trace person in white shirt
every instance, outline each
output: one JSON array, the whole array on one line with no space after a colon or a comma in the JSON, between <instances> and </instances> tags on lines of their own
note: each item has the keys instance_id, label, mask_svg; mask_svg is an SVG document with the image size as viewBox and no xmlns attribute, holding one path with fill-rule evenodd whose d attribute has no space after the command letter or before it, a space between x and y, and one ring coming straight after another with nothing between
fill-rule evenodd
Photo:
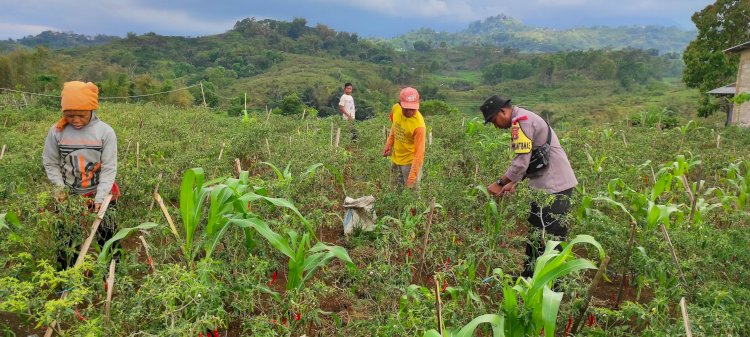
<instances>
[{"instance_id":1,"label":"person in white shirt","mask_svg":"<svg viewBox=\"0 0 750 337\"><path fill-rule=\"evenodd\" d=\"M345 83L343 88L344 92L340 99L339 106L339 110L342 114L343 120L351 122L350 127L352 134L352 141L356 144L358 137L358 132L354 124L356 120L356 110L353 97L351 95L353 90L353 86L350 82Z\"/></svg>"}]
</instances>

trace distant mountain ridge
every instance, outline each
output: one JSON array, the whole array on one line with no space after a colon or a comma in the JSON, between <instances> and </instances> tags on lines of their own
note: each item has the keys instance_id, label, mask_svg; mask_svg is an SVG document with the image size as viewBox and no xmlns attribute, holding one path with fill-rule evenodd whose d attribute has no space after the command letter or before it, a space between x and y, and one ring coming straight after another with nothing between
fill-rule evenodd
<instances>
[{"instance_id":1,"label":"distant mountain ridge","mask_svg":"<svg viewBox=\"0 0 750 337\"><path fill-rule=\"evenodd\" d=\"M637 48L646 50L653 49L662 53L669 52L682 52L690 41L698 34L693 30L687 31L678 28L652 25L646 26L631 26L611 27L599 26L564 29L538 28L525 25L519 20L502 14L470 23L466 29L454 33L437 31L427 28L419 29L389 40L395 48L413 49L415 41L420 44L427 43L433 48L478 45L494 45L500 47L506 47L528 52L550 52L572 50Z\"/></svg>"},{"instance_id":2,"label":"distant mountain ridge","mask_svg":"<svg viewBox=\"0 0 750 337\"><path fill-rule=\"evenodd\" d=\"M34 36L30 35L20 39L12 40L0 41L0 51L12 50L21 47L32 47L43 46L52 49L60 49L100 45L122 39L116 36L102 35L91 36L73 33L74 32L60 32L48 30Z\"/></svg>"}]
</instances>

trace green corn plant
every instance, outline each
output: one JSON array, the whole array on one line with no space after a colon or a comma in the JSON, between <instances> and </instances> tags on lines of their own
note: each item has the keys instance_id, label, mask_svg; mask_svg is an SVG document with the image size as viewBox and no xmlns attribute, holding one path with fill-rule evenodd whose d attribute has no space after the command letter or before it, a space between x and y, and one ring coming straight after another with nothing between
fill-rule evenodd
<instances>
[{"instance_id":1,"label":"green corn plant","mask_svg":"<svg viewBox=\"0 0 750 337\"><path fill-rule=\"evenodd\" d=\"M504 317L496 314L486 314L477 317L460 329L446 329L442 335L437 331L433 329L425 332L424 337L473 337L476 329L482 324L488 324L491 326L493 334L491 335L494 337L505 337L504 328Z\"/></svg>"},{"instance_id":2,"label":"green corn plant","mask_svg":"<svg viewBox=\"0 0 750 337\"><path fill-rule=\"evenodd\" d=\"M458 287L448 287L444 290L451 295L451 298L458 299L461 293L465 294L467 303L471 303L476 307L482 307L483 303L476 289L475 284L477 280L476 275L477 264L473 256L468 256L466 260L462 261L456 268L455 275L457 281L459 285Z\"/></svg>"},{"instance_id":3,"label":"green corn plant","mask_svg":"<svg viewBox=\"0 0 750 337\"><path fill-rule=\"evenodd\" d=\"M225 233L229 228L230 220L240 218L255 218L259 217L251 209L251 204L256 201L263 201L275 207L281 207L292 211L306 227L310 233L314 233L311 226L292 203L286 199L269 197L259 194L265 191L250 184L248 171L240 172L239 178L220 178L213 181L205 182L205 174L202 168L194 168L186 171L183 177L180 195L180 210L185 234L185 238L181 247L187 262L192 263L200 250L196 248L195 235L197 230L204 220L205 203L209 203L205 216L205 227L199 240L202 245L206 258L210 258ZM244 230L246 237L246 246L251 249L253 245L253 232L248 229Z\"/></svg>"},{"instance_id":4,"label":"green corn plant","mask_svg":"<svg viewBox=\"0 0 750 337\"><path fill-rule=\"evenodd\" d=\"M287 231L288 240L272 230L270 228L266 222L259 218L250 218L248 219L233 219L229 221L232 222L243 228L252 228L259 234L268 241L270 245L289 258L286 290L290 290L303 288L305 283L313 276L316 270L328 264L332 259L336 258L345 262L350 269L355 267L345 248L338 246L330 246L320 242L311 247L311 235L307 232L300 237L296 232L291 230Z\"/></svg>"},{"instance_id":5,"label":"green corn plant","mask_svg":"<svg viewBox=\"0 0 750 337\"><path fill-rule=\"evenodd\" d=\"M547 241L544 252L536 261L533 276L529 278L518 278L514 286L504 274L498 269L492 272L505 281L503 285L503 313L505 317L504 331L506 335L511 337L538 336L543 328L545 337L554 337L557 315L563 295L563 292L557 292L551 289L556 280L574 272L587 269L597 269L596 265L586 259L573 257L572 248L578 244L590 244L596 248L600 259L603 260L605 255L603 248L594 238L588 235L578 235L559 252L555 248L562 243L558 241ZM523 302L517 301L519 296Z\"/></svg>"},{"instance_id":6,"label":"green corn plant","mask_svg":"<svg viewBox=\"0 0 750 337\"><path fill-rule=\"evenodd\" d=\"M590 244L597 249L599 258L603 261L605 254L603 248L594 238L588 235L578 235L559 252L555 248L562 243L558 241L547 241L544 252L536 261L533 276L529 278L519 277L514 284L511 277L505 274L499 269L493 270L493 278L501 282L503 289L503 303L501 314L488 314L477 317L461 329L448 329L443 336L474 336L474 331L480 324L488 323L492 326L493 336L523 337L528 336L539 336L543 329L545 337L554 337L558 312L564 293L553 291L552 287L556 280L571 273L587 269L597 269L593 262L582 258L575 258L571 249L578 244ZM431 337L442 336L435 330L430 330L425 333L424 337Z\"/></svg>"},{"instance_id":7,"label":"green corn plant","mask_svg":"<svg viewBox=\"0 0 750 337\"><path fill-rule=\"evenodd\" d=\"M109 251L112 245L116 242L125 238L134 232L141 230L146 230L155 228L161 225L151 222L146 222L148 223L143 223L135 227L125 228L118 231L113 237L106 241L102 247L100 252L98 256L98 262L102 263L107 261L111 256Z\"/></svg>"},{"instance_id":8,"label":"green corn plant","mask_svg":"<svg viewBox=\"0 0 750 337\"><path fill-rule=\"evenodd\" d=\"M747 173L750 172L750 162L746 161L742 161L730 164L726 171L726 176L725 181L729 187L734 193L726 191L721 192L722 203L725 209L730 209L733 205L734 209L743 211L747 210L750 205L750 179L746 178Z\"/></svg>"},{"instance_id":9,"label":"green corn plant","mask_svg":"<svg viewBox=\"0 0 750 337\"><path fill-rule=\"evenodd\" d=\"M481 184L475 186L475 189L479 191L486 197L485 212L485 230L487 234L492 234L494 238L497 235L502 227L503 217L501 213L497 202L495 197L491 195L485 186Z\"/></svg>"}]
</instances>

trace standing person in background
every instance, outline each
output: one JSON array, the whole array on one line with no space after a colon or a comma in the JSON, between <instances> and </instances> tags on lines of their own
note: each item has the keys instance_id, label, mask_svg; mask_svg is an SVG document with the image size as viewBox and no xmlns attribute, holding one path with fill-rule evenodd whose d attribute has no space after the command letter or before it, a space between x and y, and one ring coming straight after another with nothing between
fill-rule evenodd
<instances>
[{"instance_id":1,"label":"standing person in background","mask_svg":"<svg viewBox=\"0 0 750 337\"><path fill-rule=\"evenodd\" d=\"M400 186L404 185L409 188L416 188L421 178L425 150L426 136L426 127L423 117L419 111L419 93L415 88L407 87L400 92L399 103L394 104L391 111L392 128L383 150L383 156L391 156L392 168Z\"/></svg>"},{"instance_id":2,"label":"standing person in background","mask_svg":"<svg viewBox=\"0 0 750 337\"><path fill-rule=\"evenodd\" d=\"M356 110L354 100L352 96L353 87L351 83L345 83L343 88L344 92L340 99L338 108L342 115L344 121L350 123L348 127L351 129L352 137L352 141L357 144L358 136L358 132L354 123L356 122Z\"/></svg>"},{"instance_id":3,"label":"standing person in background","mask_svg":"<svg viewBox=\"0 0 750 337\"><path fill-rule=\"evenodd\" d=\"M115 180L117 173L117 139L114 129L99 119L95 112L98 108L98 88L94 83L74 81L65 83L62 92L62 118L50 128L45 143L42 159L47 176L55 188L54 196L57 202L62 202L66 197L66 189L73 193L94 199L87 199L90 212L98 212L106 196L113 195L110 205L114 205L115 201L121 194ZM97 233L98 244L102 245L114 235L115 225L111 218L105 218ZM70 266L70 257L58 256L63 268Z\"/></svg>"},{"instance_id":4,"label":"standing person in background","mask_svg":"<svg viewBox=\"0 0 750 337\"><path fill-rule=\"evenodd\" d=\"M529 179L529 187L544 191L554 196L554 201L546 206L532 202L528 221L536 229L529 232L530 238L526 248L526 258L525 268L521 276L526 277L533 277L533 266L544 241L539 232L553 235L563 241L567 239L568 230L565 218L570 210L570 200L574 188L578 183L566 154L561 146L557 136L546 121L531 111L511 105L511 99L504 100L495 94L486 100L480 108L486 124L491 123L496 127L502 129L511 128L511 147L515 154L510 166L502 177L486 188L494 195L500 196L512 194L518 182L524 179Z\"/></svg>"}]
</instances>

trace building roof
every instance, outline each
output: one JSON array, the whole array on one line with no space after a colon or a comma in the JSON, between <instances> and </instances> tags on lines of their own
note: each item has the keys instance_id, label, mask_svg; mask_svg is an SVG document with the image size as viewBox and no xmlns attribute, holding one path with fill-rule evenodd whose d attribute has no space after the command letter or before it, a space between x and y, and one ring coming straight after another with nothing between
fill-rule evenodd
<instances>
[{"instance_id":1,"label":"building roof","mask_svg":"<svg viewBox=\"0 0 750 337\"><path fill-rule=\"evenodd\" d=\"M736 93L736 83L732 83L730 84L716 88L707 92L707 94L716 95L735 95Z\"/></svg>"},{"instance_id":2,"label":"building roof","mask_svg":"<svg viewBox=\"0 0 750 337\"><path fill-rule=\"evenodd\" d=\"M750 41L746 41L748 42L745 42L736 46L734 46L724 50L723 52L726 53L733 53L742 51L746 49L750 49Z\"/></svg>"}]
</instances>

